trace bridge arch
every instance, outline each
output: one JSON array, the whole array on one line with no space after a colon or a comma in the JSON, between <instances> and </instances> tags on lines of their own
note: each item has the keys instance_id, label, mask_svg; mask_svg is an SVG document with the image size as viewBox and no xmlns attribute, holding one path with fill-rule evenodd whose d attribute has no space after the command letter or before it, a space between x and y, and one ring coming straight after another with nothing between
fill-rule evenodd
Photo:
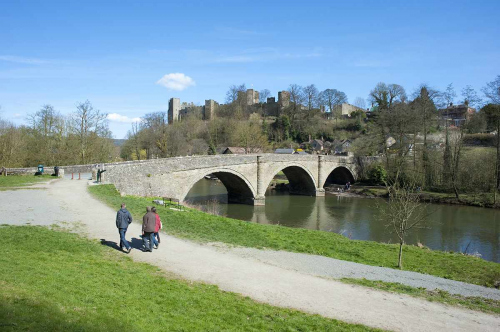
<instances>
[{"instance_id":1,"label":"bridge arch","mask_svg":"<svg viewBox=\"0 0 500 332\"><path fill-rule=\"evenodd\" d=\"M189 192L195 184L206 176L212 174L216 176L222 183L225 187L228 193L228 202L231 203L252 204L256 195L256 191L246 177L242 174L233 170L225 168L220 169L215 169L208 171L205 170L203 173L199 173L189 184L186 191L182 195L182 201L184 201Z\"/></svg>"},{"instance_id":2,"label":"bridge arch","mask_svg":"<svg viewBox=\"0 0 500 332\"><path fill-rule=\"evenodd\" d=\"M324 182L321 186L322 188L329 184L333 184L344 185L348 182L354 183L356 179L354 175L355 174L351 168L346 165L344 166L336 166L329 170L326 174L328 174Z\"/></svg>"},{"instance_id":3,"label":"bridge arch","mask_svg":"<svg viewBox=\"0 0 500 332\"><path fill-rule=\"evenodd\" d=\"M270 177L263 183L267 184L264 190L266 190L273 179L281 170L287 178L289 182L290 194L299 195L316 196L316 181L314 177L308 168L300 164L296 163L287 163L289 164L281 165L270 173Z\"/></svg>"}]
</instances>

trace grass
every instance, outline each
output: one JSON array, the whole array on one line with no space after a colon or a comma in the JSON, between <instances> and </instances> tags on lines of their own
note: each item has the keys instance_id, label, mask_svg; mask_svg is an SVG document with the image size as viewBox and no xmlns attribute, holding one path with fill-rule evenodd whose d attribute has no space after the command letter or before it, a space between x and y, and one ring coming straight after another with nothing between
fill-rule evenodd
<instances>
[{"instance_id":1,"label":"grass","mask_svg":"<svg viewBox=\"0 0 500 332\"><path fill-rule=\"evenodd\" d=\"M259 303L236 294L221 291L215 286L183 281L165 275L156 267L146 264L134 262L124 254L108 247L71 233L57 231L42 227L28 226L0 226L0 235L3 239L0 260L0 326L2 331L219 331L371 331L366 326L348 324L334 320Z\"/></svg>"},{"instance_id":2,"label":"grass","mask_svg":"<svg viewBox=\"0 0 500 332\"><path fill-rule=\"evenodd\" d=\"M46 182L50 180L56 178L49 175L36 176L32 175L12 175L8 176L0 176L0 188L2 189L16 187L21 187L30 185L42 182Z\"/></svg>"},{"instance_id":3,"label":"grass","mask_svg":"<svg viewBox=\"0 0 500 332\"><path fill-rule=\"evenodd\" d=\"M369 241L352 240L335 233L296 228L291 228L275 225L265 225L242 221L208 214L188 208L186 213L159 207L158 211L162 219L165 231L176 236L204 242L220 242L235 245L258 248L266 248L319 255L376 266L396 268L398 256L398 245L380 243ZM404 246L404 263L405 270L413 271L490 287L500 278L500 264L456 253L429 250L415 246ZM122 202L126 203L129 210L137 221L145 212L145 207L151 205L152 198L128 196L121 197L112 184L89 187L89 191L98 199L112 207L118 209Z\"/></svg>"},{"instance_id":4,"label":"grass","mask_svg":"<svg viewBox=\"0 0 500 332\"><path fill-rule=\"evenodd\" d=\"M364 279L344 278L340 280L350 284L354 284L395 293L399 293L425 299L432 302L437 302L483 312L487 313L500 314L500 301L478 297L467 297L450 293L445 291L439 290L430 291L424 288L417 288L404 285L398 283L394 283L379 281L375 281Z\"/></svg>"}]
</instances>

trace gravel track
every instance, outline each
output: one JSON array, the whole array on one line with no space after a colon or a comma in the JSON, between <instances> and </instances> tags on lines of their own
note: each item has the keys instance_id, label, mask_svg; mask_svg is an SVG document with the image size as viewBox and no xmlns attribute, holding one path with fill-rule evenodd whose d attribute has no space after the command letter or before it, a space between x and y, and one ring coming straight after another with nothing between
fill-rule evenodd
<instances>
[{"instance_id":1,"label":"gravel track","mask_svg":"<svg viewBox=\"0 0 500 332\"><path fill-rule=\"evenodd\" d=\"M410 272L369 266L317 256L275 251L264 251L246 248L234 248L218 244L211 245L200 244L163 234L160 248L152 253L145 253L134 249L130 255L134 260L150 263L189 280L218 285L223 290L235 292L272 305L292 308L352 323L357 323L394 331L500 331L500 317L436 303L404 295L385 292L343 283L329 278L353 277L399 282L418 287L441 288L454 293L497 298L498 291L476 286ZM116 212L88 195L86 181L59 180L44 186L41 190L31 189L0 192L0 224L37 224L46 225L65 222L83 224L86 235L107 243L118 242L119 238L114 223ZM140 247L140 224L132 223L127 234L136 249Z\"/></svg>"}]
</instances>

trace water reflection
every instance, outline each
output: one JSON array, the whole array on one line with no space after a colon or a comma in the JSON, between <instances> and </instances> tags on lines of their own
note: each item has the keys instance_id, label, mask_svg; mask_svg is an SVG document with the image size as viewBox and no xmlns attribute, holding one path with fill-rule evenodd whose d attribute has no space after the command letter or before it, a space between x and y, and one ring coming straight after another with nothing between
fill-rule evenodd
<instances>
[{"instance_id":1,"label":"water reflection","mask_svg":"<svg viewBox=\"0 0 500 332\"><path fill-rule=\"evenodd\" d=\"M210 205L214 200L221 204L216 204L218 213L232 218L264 224L279 224L291 227L298 227L340 233L353 239L377 241L382 242L397 243L397 238L394 234L390 234L386 226L386 221L377 208L377 204L386 204L383 200L374 199L331 196L322 197L294 196L268 191L266 195L266 206L255 206L235 204L227 204L227 192L222 184L216 181L208 180L201 180L193 187L188 196L188 200L193 204ZM429 215L426 223L430 228L413 230L407 239L407 243L414 244L418 242L433 249L449 251L463 251L467 248L468 253L479 252L484 259L500 262L500 211L496 210L462 206L442 205L428 205Z\"/></svg>"}]
</instances>

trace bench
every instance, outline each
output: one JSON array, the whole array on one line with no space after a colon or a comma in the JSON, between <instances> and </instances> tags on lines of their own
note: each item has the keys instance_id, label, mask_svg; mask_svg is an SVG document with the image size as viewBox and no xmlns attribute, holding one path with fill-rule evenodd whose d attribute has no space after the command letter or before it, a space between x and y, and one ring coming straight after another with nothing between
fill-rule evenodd
<instances>
[{"instance_id":1,"label":"bench","mask_svg":"<svg viewBox=\"0 0 500 332\"><path fill-rule=\"evenodd\" d=\"M166 207L169 207L176 208L180 211L184 210L182 209L184 208L179 199L168 197L163 197L162 200L164 201L154 200L153 203L163 205Z\"/></svg>"}]
</instances>

